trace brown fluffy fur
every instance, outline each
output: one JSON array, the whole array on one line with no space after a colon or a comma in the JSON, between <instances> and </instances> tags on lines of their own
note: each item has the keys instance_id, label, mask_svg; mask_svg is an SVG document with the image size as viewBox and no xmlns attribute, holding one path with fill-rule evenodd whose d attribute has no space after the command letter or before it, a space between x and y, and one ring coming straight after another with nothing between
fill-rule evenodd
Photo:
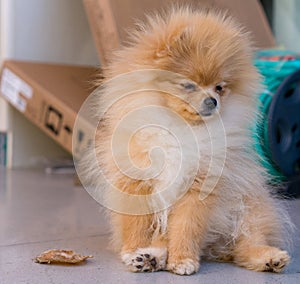
<instances>
[{"instance_id":1,"label":"brown fluffy fur","mask_svg":"<svg viewBox=\"0 0 300 284\"><path fill-rule=\"evenodd\" d=\"M120 172L112 157L110 143L115 127L125 114L142 106L153 104L167 107L183 117L199 135L199 144L203 154L198 174L188 191L169 208L160 212L144 215L131 215L114 212L111 216L114 242L120 245L122 259L132 272L166 270L179 274L191 274L199 270L201 257L224 261L232 261L238 265L257 271L269 271L280 272L289 261L287 251L281 251L283 223L289 221L284 210L278 202L270 195L264 171L255 160L255 153L251 153L248 127L255 114L255 95L259 86L259 76L252 64L252 47L248 34L230 17L221 12L209 11L196 11L186 8L180 8L161 16L149 17L147 24L140 24L138 30L132 33L132 39L129 45L113 53L111 62L104 72L107 83L116 76L132 71L147 69L158 69L176 72L194 82L208 93L216 95L215 86L221 82L225 82L224 88L219 93L221 108L220 112L223 119L227 137L226 160L222 174L214 190L203 200L198 199L210 160L209 137L203 126L203 119L185 102L191 97L178 98L158 91L142 92L127 96L115 103L101 123L96 139L96 149L103 172L119 190L130 194L141 195L150 194L159 186L156 180L133 179ZM137 135L130 141L129 150L135 165L140 168L145 168L151 164L145 147L147 138ZM125 87L126 81L123 86L109 86L99 93L99 106L104 103L103 94L113 92L114 88ZM97 183L97 172L94 165L90 165L86 175ZM136 205L121 203L120 212ZM159 80L168 82L167 78L154 79L153 85ZM128 84L136 84L133 79ZM218 129L214 129L217 136Z\"/></svg>"}]
</instances>

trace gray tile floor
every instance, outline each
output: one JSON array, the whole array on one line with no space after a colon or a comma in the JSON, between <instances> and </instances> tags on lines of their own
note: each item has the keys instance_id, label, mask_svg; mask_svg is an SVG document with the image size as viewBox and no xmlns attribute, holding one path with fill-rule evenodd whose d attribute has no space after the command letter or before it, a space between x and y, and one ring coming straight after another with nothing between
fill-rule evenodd
<instances>
[{"instance_id":1,"label":"gray tile floor","mask_svg":"<svg viewBox=\"0 0 300 284\"><path fill-rule=\"evenodd\" d=\"M72 176L47 175L40 171L7 171L0 168L0 284L28 283L32 284L49 283L144 283L209 283L300 283L300 247L299 230L294 237L295 243L292 252L293 261L283 274L262 273L254 272L225 263L213 263L203 262L199 273L192 276L177 276L164 271L150 274L136 274L128 272L121 263L117 255L110 251L108 247L108 225L104 218L99 205L80 187L73 186L73 180ZM83 254L93 254L94 258L81 265L76 266L56 265L42 265L34 263L31 259L43 251L52 248L71 249ZM292 218L300 230L300 200L289 201Z\"/></svg>"}]
</instances>

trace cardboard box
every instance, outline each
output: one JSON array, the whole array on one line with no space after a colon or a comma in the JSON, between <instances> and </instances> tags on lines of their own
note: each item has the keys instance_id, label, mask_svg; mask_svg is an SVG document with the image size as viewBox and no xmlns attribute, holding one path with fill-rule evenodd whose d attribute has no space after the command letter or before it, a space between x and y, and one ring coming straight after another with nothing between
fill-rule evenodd
<instances>
[{"instance_id":1,"label":"cardboard box","mask_svg":"<svg viewBox=\"0 0 300 284\"><path fill-rule=\"evenodd\" d=\"M253 33L256 46L259 48L269 48L274 46L275 42L269 25L262 7L258 0L248 0L246 1L238 0L151 0L84 0L86 10L89 20L94 39L102 66L107 65L107 57L113 49L117 48L128 39L128 35L127 31L134 27L134 23L136 19L141 20L145 19L145 15L155 11L158 11L171 6L175 3L182 4L187 4L193 7L200 8L211 6L227 10L241 22L247 29Z\"/></svg>"},{"instance_id":2,"label":"cardboard box","mask_svg":"<svg viewBox=\"0 0 300 284\"><path fill-rule=\"evenodd\" d=\"M95 68L82 66L58 65L7 60L4 63L1 74L1 93L3 97L33 123L70 153L72 153L72 137L74 124L78 111L85 100L93 90L92 84L93 76L99 72ZM75 156L80 153L81 145L83 149L90 139L90 134L89 123L83 120L80 129L75 134L78 139L78 148L75 152Z\"/></svg>"}]
</instances>

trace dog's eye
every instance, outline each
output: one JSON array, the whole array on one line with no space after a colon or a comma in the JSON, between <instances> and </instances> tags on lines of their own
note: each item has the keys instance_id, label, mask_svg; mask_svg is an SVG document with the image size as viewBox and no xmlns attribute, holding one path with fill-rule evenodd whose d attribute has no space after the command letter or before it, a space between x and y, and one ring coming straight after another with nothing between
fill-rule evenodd
<instances>
[{"instance_id":1,"label":"dog's eye","mask_svg":"<svg viewBox=\"0 0 300 284\"><path fill-rule=\"evenodd\" d=\"M186 90L191 91L195 91L196 89L196 85L192 83L188 82L184 83L179 84Z\"/></svg>"},{"instance_id":2,"label":"dog's eye","mask_svg":"<svg viewBox=\"0 0 300 284\"><path fill-rule=\"evenodd\" d=\"M215 87L215 91L219 94L222 93L223 89L224 88L220 85L218 85Z\"/></svg>"}]
</instances>

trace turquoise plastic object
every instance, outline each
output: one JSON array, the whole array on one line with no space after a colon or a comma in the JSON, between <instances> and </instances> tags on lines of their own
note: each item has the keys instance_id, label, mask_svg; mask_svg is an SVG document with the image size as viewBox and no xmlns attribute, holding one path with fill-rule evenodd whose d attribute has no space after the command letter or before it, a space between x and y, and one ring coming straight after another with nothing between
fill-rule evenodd
<instances>
[{"instance_id":1,"label":"turquoise plastic object","mask_svg":"<svg viewBox=\"0 0 300 284\"><path fill-rule=\"evenodd\" d=\"M263 83L265 87L264 91L259 96L258 108L259 110L260 116L257 120L254 132L253 131L254 144L256 151L260 154L262 164L268 171L271 176L271 181L269 182L276 183L286 181L287 178L273 161L270 149L269 132L268 133L269 123L268 115L271 102L279 87L285 79L285 78L300 69L300 56L294 52L283 50L263 50L256 53L254 64L256 66L263 77Z\"/></svg>"}]
</instances>

